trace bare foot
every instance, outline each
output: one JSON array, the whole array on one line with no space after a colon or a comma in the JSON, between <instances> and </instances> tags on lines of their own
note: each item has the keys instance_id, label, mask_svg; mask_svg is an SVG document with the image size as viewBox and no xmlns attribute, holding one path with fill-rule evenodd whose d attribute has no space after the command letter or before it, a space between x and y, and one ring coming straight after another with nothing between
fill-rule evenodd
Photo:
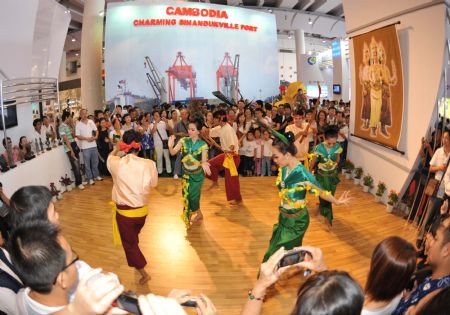
<instances>
[{"instance_id":1,"label":"bare foot","mask_svg":"<svg viewBox=\"0 0 450 315\"><path fill-rule=\"evenodd\" d=\"M231 200L229 203L230 206L239 206L242 202L242 200Z\"/></svg>"},{"instance_id":2,"label":"bare foot","mask_svg":"<svg viewBox=\"0 0 450 315\"><path fill-rule=\"evenodd\" d=\"M327 218L328 217L324 217L324 224L326 225L327 231L331 231L332 226Z\"/></svg>"},{"instance_id":3,"label":"bare foot","mask_svg":"<svg viewBox=\"0 0 450 315\"><path fill-rule=\"evenodd\" d=\"M141 275L141 278L139 280L139 284L142 285L146 284L151 278L151 276L144 270L146 269L138 269L138 271Z\"/></svg>"},{"instance_id":4,"label":"bare foot","mask_svg":"<svg viewBox=\"0 0 450 315\"><path fill-rule=\"evenodd\" d=\"M207 189L208 191L214 189L219 187L217 186L219 186L217 181L213 182L211 186Z\"/></svg>"},{"instance_id":5,"label":"bare foot","mask_svg":"<svg viewBox=\"0 0 450 315\"><path fill-rule=\"evenodd\" d=\"M199 210L198 209L197 213L193 219L192 218L191 224L193 224L199 221L203 220L203 215L201 211Z\"/></svg>"}]
</instances>

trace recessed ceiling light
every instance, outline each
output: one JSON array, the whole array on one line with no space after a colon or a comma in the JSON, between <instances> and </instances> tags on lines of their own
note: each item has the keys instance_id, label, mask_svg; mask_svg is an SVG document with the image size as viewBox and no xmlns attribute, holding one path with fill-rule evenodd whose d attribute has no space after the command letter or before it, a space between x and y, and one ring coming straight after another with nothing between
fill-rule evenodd
<instances>
[{"instance_id":1,"label":"recessed ceiling light","mask_svg":"<svg viewBox=\"0 0 450 315\"><path fill-rule=\"evenodd\" d=\"M76 52L75 56L79 56L78 52L77 54Z\"/></svg>"},{"instance_id":2,"label":"recessed ceiling light","mask_svg":"<svg viewBox=\"0 0 450 315\"><path fill-rule=\"evenodd\" d=\"M74 42L77 40L74 38L73 37L71 41Z\"/></svg>"}]
</instances>

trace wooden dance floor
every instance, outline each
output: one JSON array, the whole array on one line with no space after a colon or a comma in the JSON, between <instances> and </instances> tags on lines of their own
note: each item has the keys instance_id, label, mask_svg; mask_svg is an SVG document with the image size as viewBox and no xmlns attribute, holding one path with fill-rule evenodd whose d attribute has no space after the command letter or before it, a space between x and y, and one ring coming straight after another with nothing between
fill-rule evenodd
<instances>
[{"instance_id":1,"label":"wooden dance floor","mask_svg":"<svg viewBox=\"0 0 450 315\"><path fill-rule=\"evenodd\" d=\"M111 179L106 179L82 191L76 190L64 194L64 198L55 205L59 213L63 232L78 255L92 266L116 273L126 288L139 293L153 293L166 296L173 287L191 289L193 294L203 293L210 297L221 314L238 314L246 300L248 291L253 285L262 258L267 248L273 226L277 221L279 200L274 177L245 177L240 180L244 204L237 208L230 208L226 203L223 178L219 180L219 188L208 191L211 182L206 180L203 188L201 204L205 220L187 231L180 217L182 209L180 181L169 178L161 178L158 186L151 194L150 212L145 226L140 235L140 245L148 262L147 269L153 278L145 287L138 284L138 274L127 266L123 248L113 246L112 240L110 199L112 183ZM375 203L372 195L363 192L350 181L343 179L338 187L337 196L345 189L351 190L353 198L351 205L335 207L333 229L329 232L321 220L313 214L317 202L313 196L308 197L310 201L311 222L303 244L322 247L328 268L346 270L364 286L372 251L377 243L388 236L398 235L411 241L415 240L415 231L410 227L405 227L405 220L386 212L384 205ZM297 288L304 280L302 275L285 277L278 282L264 306L263 314L289 314L295 301Z\"/></svg>"}]
</instances>

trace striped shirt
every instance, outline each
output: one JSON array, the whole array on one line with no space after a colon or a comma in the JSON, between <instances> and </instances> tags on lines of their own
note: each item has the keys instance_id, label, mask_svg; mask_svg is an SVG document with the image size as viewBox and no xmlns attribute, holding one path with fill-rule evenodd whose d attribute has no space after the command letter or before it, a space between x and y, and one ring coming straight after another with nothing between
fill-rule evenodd
<instances>
[{"instance_id":1,"label":"striped shirt","mask_svg":"<svg viewBox=\"0 0 450 315\"><path fill-rule=\"evenodd\" d=\"M74 142L75 140L72 134L72 129L67 124L63 123L59 126L59 133L62 139L63 139L64 135L66 136L69 142ZM70 148L68 148L65 141L63 141L64 147L65 152L70 152Z\"/></svg>"}]
</instances>

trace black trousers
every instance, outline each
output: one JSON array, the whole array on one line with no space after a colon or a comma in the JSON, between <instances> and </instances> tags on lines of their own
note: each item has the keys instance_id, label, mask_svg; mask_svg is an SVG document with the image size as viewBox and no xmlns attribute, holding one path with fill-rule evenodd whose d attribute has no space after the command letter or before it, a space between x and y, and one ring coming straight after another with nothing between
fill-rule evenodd
<instances>
[{"instance_id":1,"label":"black trousers","mask_svg":"<svg viewBox=\"0 0 450 315\"><path fill-rule=\"evenodd\" d=\"M75 158L72 156L70 151L68 152L66 152L68 156L75 178L75 185L78 186L82 184L82 179L80 167L79 156L79 151L74 149L75 157L77 158ZM72 147L73 149L73 144Z\"/></svg>"}]
</instances>

